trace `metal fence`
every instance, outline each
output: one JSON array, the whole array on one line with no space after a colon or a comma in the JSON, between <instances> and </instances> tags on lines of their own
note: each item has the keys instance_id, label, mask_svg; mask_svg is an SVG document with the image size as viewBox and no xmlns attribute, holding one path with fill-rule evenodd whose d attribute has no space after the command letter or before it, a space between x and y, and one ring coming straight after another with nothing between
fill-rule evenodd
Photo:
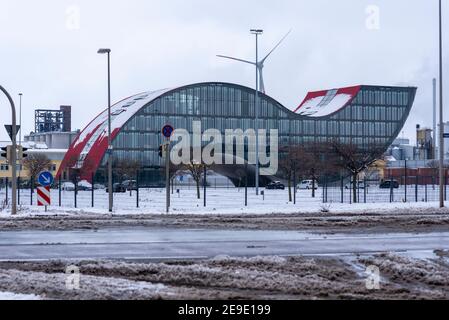
<instances>
[{"instance_id":1,"label":"metal fence","mask_svg":"<svg viewBox=\"0 0 449 320\"><path fill-rule=\"evenodd\" d=\"M328 203L365 203L418 202L433 202L439 200L439 180L433 176L397 176L384 179L385 184L381 182L383 181L366 179L356 181L356 195L354 200L353 182L342 179L340 181L323 184L323 202ZM445 180L444 187L445 200L447 200L448 190L448 179Z\"/></svg>"},{"instance_id":2,"label":"metal fence","mask_svg":"<svg viewBox=\"0 0 449 320\"><path fill-rule=\"evenodd\" d=\"M381 181L377 180L364 179L356 182L356 196L354 200L352 185L349 179L345 179L329 182L321 181L317 185L314 198L311 190L301 190L297 189L295 194L292 187L292 203L304 206L308 204L331 203L351 204L356 203L422 202L434 202L439 200L439 180L432 176L401 176L392 178L386 178L385 181L397 181L397 187L392 182L388 188L381 187ZM218 184L213 180L208 181L205 190L203 184L200 189L201 199L196 198L196 185L175 183L171 188L172 208L177 209L196 208L205 206L211 208L231 208L241 206L278 207L289 203L288 188L284 190L269 190L261 189L261 195L257 197L253 188L249 188ZM51 191L52 207L71 208L96 208L104 210L108 209L108 194L105 189L89 190L64 190L63 183L59 183ZM158 188L146 188L138 187L137 190L128 191L124 193L114 193L114 208L127 210L139 208L143 209L147 208L164 210L165 204L165 190ZM37 192L30 188L18 188L18 205L37 206ZM7 182L0 186L0 206L11 202L11 189ZM448 179L445 180L445 201L448 195ZM204 201L204 195L206 190L206 203Z\"/></svg>"}]
</instances>

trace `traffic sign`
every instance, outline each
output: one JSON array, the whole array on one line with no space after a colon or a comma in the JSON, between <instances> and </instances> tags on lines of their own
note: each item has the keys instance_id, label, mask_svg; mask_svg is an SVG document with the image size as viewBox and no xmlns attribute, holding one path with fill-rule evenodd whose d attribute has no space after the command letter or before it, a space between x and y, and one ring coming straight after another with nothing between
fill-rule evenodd
<instances>
[{"instance_id":1,"label":"traffic sign","mask_svg":"<svg viewBox=\"0 0 449 320\"><path fill-rule=\"evenodd\" d=\"M54 181L54 177L53 176L50 172L46 171L45 171L39 174L38 181L41 186L45 187L50 186L52 185Z\"/></svg>"},{"instance_id":2,"label":"traffic sign","mask_svg":"<svg viewBox=\"0 0 449 320\"><path fill-rule=\"evenodd\" d=\"M5 125L5 128L8 134L12 141L12 125ZM20 125L16 125L16 136L17 134L18 133L20 129Z\"/></svg>"},{"instance_id":3,"label":"traffic sign","mask_svg":"<svg viewBox=\"0 0 449 320\"><path fill-rule=\"evenodd\" d=\"M162 133L165 138L170 138L172 135L174 131L174 130L173 126L169 125L165 125L162 129Z\"/></svg>"},{"instance_id":4,"label":"traffic sign","mask_svg":"<svg viewBox=\"0 0 449 320\"><path fill-rule=\"evenodd\" d=\"M37 198L38 206L44 206L46 207L51 205L51 196L50 187L48 186L44 187L38 187L37 190Z\"/></svg>"}]
</instances>

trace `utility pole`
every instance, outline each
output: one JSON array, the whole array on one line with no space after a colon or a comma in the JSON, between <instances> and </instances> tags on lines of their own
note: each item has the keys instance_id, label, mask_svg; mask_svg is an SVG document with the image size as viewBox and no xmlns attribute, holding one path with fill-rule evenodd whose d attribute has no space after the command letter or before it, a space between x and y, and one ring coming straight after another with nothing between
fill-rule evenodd
<instances>
[{"instance_id":1,"label":"utility pole","mask_svg":"<svg viewBox=\"0 0 449 320\"><path fill-rule=\"evenodd\" d=\"M443 46L442 23L442 0L439 0L439 66L440 88L440 129L439 133L440 139L439 145L440 165L439 169L440 189L440 206L442 209L445 205L444 200L444 187L445 183L444 178L445 178L444 171L444 147L445 143L444 138L443 110Z\"/></svg>"},{"instance_id":2,"label":"utility pole","mask_svg":"<svg viewBox=\"0 0 449 320\"><path fill-rule=\"evenodd\" d=\"M433 148L432 146L433 152L432 157L433 159L437 159L437 139L438 135L437 128L437 81L435 77L433 80Z\"/></svg>"},{"instance_id":3,"label":"utility pole","mask_svg":"<svg viewBox=\"0 0 449 320\"><path fill-rule=\"evenodd\" d=\"M255 102L255 120L256 142L256 171L255 175L256 193L257 197L259 194L259 175L260 171L259 160L259 107L259 69L258 46L258 38L264 31L260 29L251 29L251 33L256 36L256 79Z\"/></svg>"},{"instance_id":4,"label":"utility pole","mask_svg":"<svg viewBox=\"0 0 449 320\"><path fill-rule=\"evenodd\" d=\"M167 142L164 144L165 150L165 156L166 176L166 213L169 213L170 203L170 159L169 142Z\"/></svg>"},{"instance_id":5,"label":"utility pole","mask_svg":"<svg viewBox=\"0 0 449 320\"><path fill-rule=\"evenodd\" d=\"M113 212L113 193L112 172L113 150L111 134L112 134L111 123L111 84L110 59L111 49L99 49L97 54L107 54L108 72L108 174L109 206L109 212Z\"/></svg>"},{"instance_id":6,"label":"utility pole","mask_svg":"<svg viewBox=\"0 0 449 320\"><path fill-rule=\"evenodd\" d=\"M19 145L22 146L22 98L23 94L21 93L19 93ZM20 181L22 167L22 163L23 162L19 163L19 179ZM20 195L20 185L19 187L19 197ZM20 162L23 159L19 159ZM20 198L19 200L19 205L20 203Z\"/></svg>"},{"instance_id":7,"label":"utility pole","mask_svg":"<svg viewBox=\"0 0 449 320\"><path fill-rule=\"evenodd\" d=\"M14 102L10 94L0 85L0 89L7 97L9 101L11 106L12 118L12 132L11 137L12 143L12 147L10 155L11 168L12 172L12 198L11 214L16 216L17 212L17 173L16 169L17 163L16 158L17 160L17 143L16 138L17 132L16 115L16 111L15 107Z\"/></svg>"}]
</instances>

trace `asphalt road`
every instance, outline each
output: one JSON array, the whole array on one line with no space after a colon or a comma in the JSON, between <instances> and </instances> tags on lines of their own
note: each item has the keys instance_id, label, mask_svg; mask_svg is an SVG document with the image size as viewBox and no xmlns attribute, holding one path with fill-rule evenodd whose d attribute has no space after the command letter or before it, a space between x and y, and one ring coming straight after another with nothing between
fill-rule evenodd
<instances>
[{"instance_id":1,"label":"asphalt road","mask_svg":"<svg viewBox=\"0 0 449 320\"><path fill-rule=\"evenodd\" d=\"M291 231L248 231L157 229L107 229L96 231L23 231L0 232L0 260L26 261L60 259L119 259L152 260L211 258L219 255L240 256L273 255L336 255L392 251L396 252L411 251L427 251L439 249L449 249L449 233L396 234L338 235L327 236L310 234Z\"/></svg>"}]
</instances>

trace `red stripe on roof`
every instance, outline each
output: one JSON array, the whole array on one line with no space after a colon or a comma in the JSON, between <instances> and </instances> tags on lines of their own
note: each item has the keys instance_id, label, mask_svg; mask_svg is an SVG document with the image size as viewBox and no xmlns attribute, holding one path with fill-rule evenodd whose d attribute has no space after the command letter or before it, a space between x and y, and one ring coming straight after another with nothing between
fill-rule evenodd
<instances>
[{"instance_id":1,"label":"red stripe on roof","mask_svg":"<svg viewBox=\"0 0 449 320\"><path fill-rule=\"evenodd\" d=\"M297 113L309 100L320 97L325 97L329 91L334 90L336 89L328 89L330 90L325 90L310 92L306 95L305 99L302 102L294 112ZM348 94L352 96L352 98L350 102L344 106L343 107L347 106L357 95L361 89L362 85L357 85L359 86L356 86L341 88L337 90L337 94Z\"/></svg>"}]
</instances>

